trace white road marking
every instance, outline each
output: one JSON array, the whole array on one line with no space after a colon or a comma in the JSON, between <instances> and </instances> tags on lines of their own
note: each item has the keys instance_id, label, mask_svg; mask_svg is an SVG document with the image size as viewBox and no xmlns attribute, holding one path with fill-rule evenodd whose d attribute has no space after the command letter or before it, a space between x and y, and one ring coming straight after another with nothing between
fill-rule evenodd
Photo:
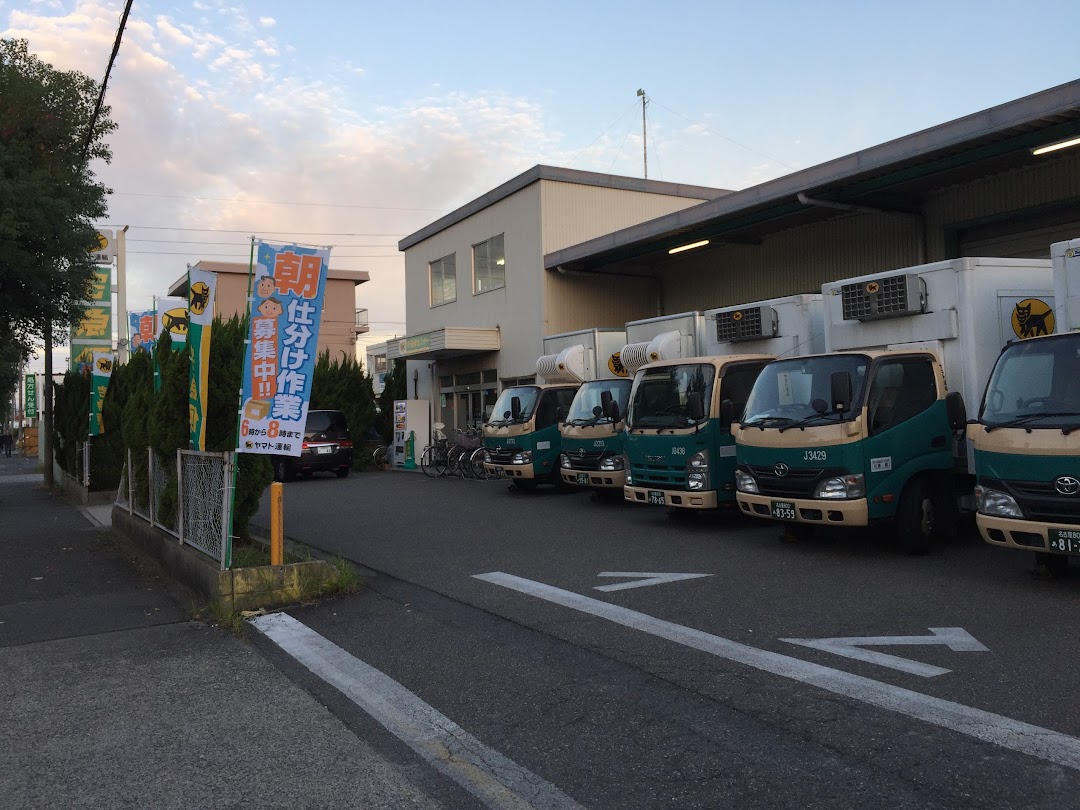
<instances>
[{"instance_id":1,"label":"white road marking","mask_svg":"<svg viewBox=\"0 0 1080 810\"><path fill-rule=\"evenodd\" d=\"M552 785L496 751L486 746L390 677L360 660L289 615L279 613L252 618L250 623L309 670L340 691L428 762L490 808L521 810L540 808L555 810L583 810L582 806Z\"/></svg>"},{"instance_id":2,"label":"white road marking","mask_svg":"<svg viewBox=\"0 0 1080 810\"><path fill-rule=\"evenodd\" d=\"M932 677L949 673L948 669L881 652L862 649L866 646L887 646L944 645L957 652L989 652L987 648L961 627L945 628L928 628L932 635L922 636L843 637L814 639L785 638L780 640L790 643L821 650L852 659L876 664L923 677Z\"/></svg>"},{"instance_id":3,"label":"white road marking","mask_svg":"<svg viewBox=\"0 0 1080 810\"><path fill-rule=\"evenodd\" d=\"M1003 716L781 654L760 649L559 588L501 572L475 574L475 578L597 617L759 670L807 684L1016 751L1080 771L1080 739Z\"/></svg>"},{"instance_id":4,"label":"white road marking","mask_svg":"<svg viewBox=\"0 0 1080 810\"><path fill-rule=\"evenodd\" d=\"M634 578L636 581L600 586L594 586L594 589L606 592L610 592L628 589L658 585L667 583L711 576L713 574L693 573L666 573L644 572L602 572L596 576L606 578Z\"/></svg>"}]
</instances>

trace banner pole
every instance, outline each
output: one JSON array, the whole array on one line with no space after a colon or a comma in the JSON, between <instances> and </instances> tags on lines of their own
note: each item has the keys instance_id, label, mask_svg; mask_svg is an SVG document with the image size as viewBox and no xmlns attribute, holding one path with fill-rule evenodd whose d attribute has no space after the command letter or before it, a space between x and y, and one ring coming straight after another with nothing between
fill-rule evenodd
<instances>
[{"instance_id":1,"label":"banner pole","mask_svg":"<svg viewBox=\"0 0 1080 810\"><path fill-rule=\"evenodd\" d=\"M254 261L256 237L252 234L249 257L249 269L246 302L246 318L250 324L253 287ZM230 495L230 521L235 516L235 497L238 475L240 454L234 452L235 460L233 467L232 483ZM243 398L243 379L241 378L238 394L238 405L236 425L236 447L240 448L240 429L242 420ZM232 553L232 526L230 525L228 531L229 542L226 550L225 561L226 570L231 567ZM249 338L245 337L244 344L247 353ZM243 362L240 369L243 377Z\"/></svg>"}]
</instances>

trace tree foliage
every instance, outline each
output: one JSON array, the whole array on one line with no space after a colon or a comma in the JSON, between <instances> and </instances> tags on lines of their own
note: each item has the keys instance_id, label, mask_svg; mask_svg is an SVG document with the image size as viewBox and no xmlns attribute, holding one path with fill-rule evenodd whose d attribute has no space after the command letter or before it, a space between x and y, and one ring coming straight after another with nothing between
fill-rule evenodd
<instances>
[{"instance_id":1,"label":"tree foliage","mask_svg":"<svg viewBox=\"0 0 1080 810\"><path fill-rule=\"evenodd\" d=\"M77 71L59 71L30 53L26 40L0 39L0 338L28 353L43 334L44 323L52 321L55 341L62 342L68 325L83 314L80 302L87 299L95 269L88 251L95 241L94 220L105 217L107 188L95 181L91 160L109 161L112 157L104 139L116 127L104 106L91 132L89 127L98 92L98 83Z\"/></svg>"},{"instance_id":2,"label":"tree foliage","mask_svg":"<svg viewBox=\"0 0 1080 810\"><path fill-rule=\"evenodd\" d=\"M376 417L375 397L371 378L354 357L343 356L341 360L331 360L328 349L318 357L313 376L310 409L340 410L344 414L353 443L357 445L364 441ZM360 466L364 455L358 452L354 454L354 466Z\"/></svg>"},{"instance_id":3,"label":"tree foliage","mask_svg":"<svg viewBox=\"0 0 1080 810\"><path fill-rule=\"evenodd\" d=\"M379 412L376 422L376 429L386 444L391 444L393 435L393 407L395 400L403 400L408 398L408 385L405 360L396 359L392 368L388 370L384 380L384 389L378 400Z\"/></svg>"}]
</instances>

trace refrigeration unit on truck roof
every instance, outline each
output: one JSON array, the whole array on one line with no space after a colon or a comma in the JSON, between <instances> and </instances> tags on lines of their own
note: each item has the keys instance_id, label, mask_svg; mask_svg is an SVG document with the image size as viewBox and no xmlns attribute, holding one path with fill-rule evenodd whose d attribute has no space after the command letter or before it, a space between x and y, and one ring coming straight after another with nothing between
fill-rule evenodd
<instances>
[{"instance_id":1,"label":"refrigeration unit on truck roof","mask_svg":"<svg viewBox=\"0 0 1080 810\"><path fill-rule=\"evenodd\" d=\"M537 374L548 383L579 383L599 379L608 379L628 376L620 361L619 353L625 342L625 331L620 328L594 328L547 336L543 342L544 355L537 359Z\"/></svg>"},{"instance_id":2,"label":"refrigeration unit on truck roof","mask_svg":"<svg viewBox=\"0 0 1080 810\"><path fill-rule=\"evenodd\" d=\"M1080 330L1080 238L1053 244L1051 248L1051 260L1053 267L1053 283L1055 299L1057 303L1056 314L1059 319L1058 332Z\"/></svg>"},{"instance_id":3,"label":"refrigeration unit on truck roof","mask_svg":"<svg viewBox=\"0 0 1080 810\"><path fill-rule=\"evenodd\" d=\"M626 344L620 352L621 362L631 376L644 365L654 362L700 356L704 338L704 318L701 312L690 312L630 322L626 323Z\"/></svg>"},{"instance_id":4,"label":"refrigeration unit on truck roof","mask_svg":"<svg viewBox=\"0 0 1080 810\"><path fill-rule=\"evenodd\" d=\"M949 390L960 391L969 407L978 401L999 352L1008 341L1054 332L1054 300L1050 261L972 257L962 258L825 283L822 287L825 310L825 352L872 350L924 350L933 352L942 362Z\"/></svg>"},{"instance_id":5,"label":"refrigeration unit on truck roof","mask_svg":"<svg viewBox=\"0 0 1080 810\"><path fill-rule=\"evenodd\" d=\"M824 308L822 295L815 293L794 295L730 307L723 307L705 311L704 316L707 325L701 354L712 356L753 352L789 357L824 352Z\"/></svg>"}]
</instances>

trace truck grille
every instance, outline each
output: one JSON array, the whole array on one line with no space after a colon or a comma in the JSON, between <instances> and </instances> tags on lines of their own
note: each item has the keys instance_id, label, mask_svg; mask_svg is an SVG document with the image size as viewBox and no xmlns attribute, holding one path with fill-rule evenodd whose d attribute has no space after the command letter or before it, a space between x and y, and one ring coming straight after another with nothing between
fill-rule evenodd
<instances>
[{"instance_id":1,"label":"truck grille","mask_svg":"<svg viewBox=\"0 0 1080 810\"><path fill-rule=\"evenodd\" d=\"M498 464L510 464L512 457L519 451L515 449L499 448L488 448L487 451L490 457L491 463Z\"/></svg>"},{"instance_id":2,"label":"truck grille","mask_svg":"<svg viewBox=\"0 0 1080 810\"><path fill-rule=\"evenodd\" d=\"M819 482L823 479L846 474L846 470L838 468L822 468L794 467L788 468L785 475L777 475L776 466L765 466L743 465L743 471L748 472L755 478L761 495L795 498L810 498Z\"/></svg>"},{"instance_id":3,"label":"truck grille","mask_svg":"<svg viewBox=\"0 0 1080 810\"><path fill-rule=\"evenodd\" d=\"M571 468L576 470L593 471L598 470L600 462L605 455L605 451L601 450L595 451L573 450L566 453L570 461Z\"/></svg>"},{"instance_id":4,"label":"truck grille","mask_svg":"<svg viewBox=\"0 0 1080 810\"><path fill-rule=\"evenodd\" d=\"M686 490L686 471L684 466L650 464L631 464L631 471L635 486L649 487L657 489L669 489Z\"/></svg>"},{"instance_id":5,"label":"truck grille","mask_svg":"<svg viewBox=\"0 0 1080 810\"><path fill-rule=\"evenodd\" d=\"M983 483L993 488L1003 489L1013 496L1026 518L1031 520L1072 525L1080 524L1080 495L1064 496L1057 492L1052 481L1045 482L997 481L987 480Z\"/></svg>"}]
</instances>

